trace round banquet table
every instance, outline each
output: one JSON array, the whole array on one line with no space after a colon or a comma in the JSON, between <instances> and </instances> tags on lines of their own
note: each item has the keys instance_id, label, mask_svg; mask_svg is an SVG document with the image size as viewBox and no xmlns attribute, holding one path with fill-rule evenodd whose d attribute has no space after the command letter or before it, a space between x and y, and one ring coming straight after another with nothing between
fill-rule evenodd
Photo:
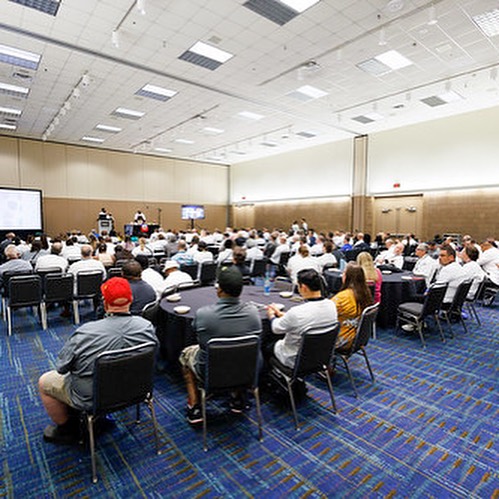
<instances>
[{"instance_id":1,"label":"round banquet table","mask_svg":"<svg viewBox=\"0 0 499 499\"><path fill-rule=\"evenodd\" d=\"M423 292L425 288L425 280L423 277L415 276L410 272L405 271L400 273L383 274L383 279L381 291L381 301L376 324L380 327L391 327L395 326L397 315L398 306L402 303L409 301L414 294ZM335 294L340 290L342 282L342 272L338 269L328 269L324 273L329 292Z\"/></svg>"},{"instance_id":2,"label":"round banquet table","mask_svg":"<svg viewBox=\"0 0 499 499\"><path fill-rule=\"evenodd\" d=\"M216 303L218 299L215 288L211 286L197 287L180 291L181 300L173 302L168 301L168 297L163 298L160 303L159 323L157 331L160 342L162 357L172 363L176 363L182 350L186 346L197 343L196 335L192 328L192 322L199 308ZM256 305L262 321L262 330L264 335L270 333L270 323L267 317L265 307L272 303L278 303L283 305L285 310L303 302L302 298L296 294L289 298L284 298L276 291L271 291L269 296L264 295L262 286L244 286L240 299L244 302L250 302ZM176 306L187 306L191 309L186 313L180 314L175 311Z\"/></svg>"}]
</instances>

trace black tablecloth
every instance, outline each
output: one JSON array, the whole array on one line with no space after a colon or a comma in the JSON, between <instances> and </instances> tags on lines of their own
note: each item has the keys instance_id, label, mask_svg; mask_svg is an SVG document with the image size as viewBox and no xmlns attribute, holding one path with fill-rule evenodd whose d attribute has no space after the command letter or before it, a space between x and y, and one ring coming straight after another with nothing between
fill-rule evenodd
<instances>
[{"instance_id":1,"label":"black tablecloth","mask_svg":"<svg viewBox=\"0 0 499 499\"><path fill-rule=\"evenodd\" d=\"M182 349L186 346L197 343L196 336L192 328L192 322L198 309L204 306L216 303L218 298L214 287L209 286L189 289L180 291L181 300L176 302L170 302L167 298L163 298L160 304L160 309L158 329L158 336L160 341L162 357L170 362L176 363ZM270 333L270 323L266 314L265 306L272 303L279 303L284 305L284 311L302 302L301 298L297 294L290 298L282 298L278 292L271 291L269 296L264 295L262 288L255 286L245 286L240 298L244 302L253 302L258 306L262 324L263 335ZM190 310L184 314L179 314L174 310L178 306L189 306Z\"/></svg>"},{"instance_id":2,"label":"black tablecloth","mask_svg":"<svg viewBox=\"0 0 499 499\"><path fill-rule=\"evenodd\" d=\"M383 327L390 327L395 326L398 306L402 303L409 301L414 294L420 293L424 290L425 284L424 278L415 276L410 272L400 272L402 273L383 274L383 281L381 291L381 301L377 321L378 326ZM340 290L342 282L341 280L342 272L336 269L325 270L324 275L327 283L329 292L335 294Z\"/></svg>"}]
</instances>

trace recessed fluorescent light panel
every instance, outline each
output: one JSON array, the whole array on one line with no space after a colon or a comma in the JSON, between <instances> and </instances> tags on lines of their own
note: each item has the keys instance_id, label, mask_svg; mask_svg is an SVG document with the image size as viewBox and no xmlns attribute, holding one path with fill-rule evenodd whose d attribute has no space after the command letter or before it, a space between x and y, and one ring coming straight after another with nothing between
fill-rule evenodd
<instances>
[{"instance_id":1,"label":"recessed fluorescent light panel","mask_svg":"<svg viewBox=\"0 0 499 499\"><path fill-rule=\"evenodd\" d=\"M104 141L104 139L99 138L91 136L85 136L80 140L94 143L103 143Z\"/></svg>"},{"instance_id":2,"label":"recessed fluorescent light panel","mask_svg":"<svg viewBox=\"0 0 499 499\"><path fill-rule=\"evenodd\" d=\"M189 49L182 54L179 59L198 65L207 69L214 70L234 56L227 52L200 41L198 41Z\"/></svg>"},{"instance_id":3,"label":"recessed fluorescent light panel","mask_svg":"<svg viewBox=\"0 0 499 499\"><path fill-rule=\"evenodd\" d=\"M177 138L179 139L175 139L175 142L178 143L188 145L194 144L194 141L187 139Z\"/></svg>"},{"instance_id":4,"label":"recessed fluorescent light panel","mask_svg":"<svg viewBox=\"0 0 499 499\"><path fill-rule=\"evenodd\" d=\"M317 136L317 133L310 131L299 131L301 132L297 132L296 135L306 138L312 138Z\"/></svg>"},{"instance_id":5,"label":"recessed fluorescent light panel","mask_svg":"<svg viewBox=\"0 0 499 499\"><path fill-rule=\"evenodd\" d=\"M226 131L223 129L221 129L213 127L204 127L203 130L205 133L210 134L216 135L224 133Z\"/></svg>"},{"instance_id":6,"label":"recessed fluorescent light panel","mask_svg":"<svg viewBox=\"0 0 499 499\"><path fill-rule=\"evenodd\" d=\"M16 126L14 125L12 125L0 123L0 129L12 130L16 130Z\"/></svg>"},{"instance_id":7,"label":"recessed fluorescent light panel","mask_svg":"<svg viewBox=\"0 0 499 499\"><path fill-rule=\"evenodd\" d=\"M137 95L142 96L162 101L166 101L178 93L172 90L153 85L147 84L135 93Z\"/></svg>"},{"instance_id":8,"label":"recessed fluorescent light panel","mask_svg":"<svg viewBox=\"0 0 499 499\"><path fill-rule=\"evenodd\" d=\"M288 96L296 98L303 101L307 101L323 97L329 94L328 93L310 85L305 85L288 94Z\"/></svg>"},{"instance_id":9,"label":"recessed fluorescent light panel","mask_svg":"<svg viewBox=\"0 0 499 499\"><path fill-rule=\"evenodd\" d=\"M271 21L281 26L290 21L302 12L318 2L320 0L248 0L243 5L254 12Z\"/></svg>"},{"instance_id":10,"label":"recessed fluorescent light panel","mask_svg":"<svg viewBox=\"0 0 499 499\"><path fill-rule=\"evenodd\" d=\"M0 45L0 61L5 63L36 70L38 67L41 57L40 55L35 53L29 52L4 45Z\"/></svg>"},{"instance_id":11,"label":"recessed fluorescent light panel","mask_svg":"<svg viewBox=\"0 0 499 499\"><path fill-rule=\"evenodd\" d=\"M161 153L169 153L173 151L172 149L168 148L167 148L158 147L154 148L154 151Z\"/></svg>"},{"instance_id":12,"label":"recessed fluorescent light panel","mask_svg":"<svg viewBox=\"0 0 499 499\"><path fill-rule=\"evenodd\" d=\"M244 119L250 120L257 121L263 118L264 116L257 113L255 113L247 111L244 111L239 113L238 112L238 116Z\"/></svg>"},{"instance_id":13,"label":"recessed fluorescent light panel","mask_svg":"<svg viewBox=\"0 0 499 499\"><path fill-rule=\"evenodd\" d=\"M353 120L363 124L367 124L376 121L364 115L359 115L361 116L353 117L352 120Z\"/></svg>"},{"instance_id":14,"label":"recessed fluorescent light panel","mask_svg":"<svg viewBox=\"0 0 499 499\"><path fill-rule=\"evenodd\" d=\"M386 52L375 57L376 60L389 67L390 69L395 70L403 68L413 64L414 63L395 50L391 50Z\"/></svg>"},{"instance_id":15,"label":"recessed fluorescent light panel","mask_svg":"<svg viewBox=\"0 0 499 499\"><path fill-rule=\"evenodd\" d=\"M115 110L112 114L120 117L130 119L137 120L141 118L146 114L143 112L132 110L125 108L120 107Z\"/></svg>"},{"instance_id":16,"label":"recessed fluorescent light panel","mask_svg":"<svg viewBox=\"0 0 499 499\"><path fill-rule=\"evenodd\" d=\"M278 145L278 143L273 141L265 141L261 142L261 145L268 147L277 147Z\"/></svg>"},{"instance_id":17,"label":"recessed fluorescent light panel","mask_svg":"<svg viewBox=\"0 0 499 499\"><path fill-rule=\"evenodd\" d=\"M499 7L488 12L481 14L473 16L473 20L486 36L491 37L495 36L499 34Z\"/></svg>"},{"instance_id":18,"label":"recessed fluorescent light panel","mask_svg":"<svg viewBox=\"0 0 499 499\"><path fill-rule=\"evenodd\" d=\"M99 130L112 133L118 133L122 131L122 128L107 125L99 124L94 127L98 130Z\"/></svg>"},{"instance_id":19,"label":"recessed fluorescent light panel","mask_svg":"<svg viewBox=\"0 0 499 499\"><path fill-rule=\"evenodd\" d=\"M60 0L10 0L11 2L19 4L51 15L56 17L60 4Z\"/></svg>"},{"instance_id":20,"label":"recessed fluorescent light panel","mask_svg":"<svg viewBox=\"0 0 499 499\"><path fill-rule=\"evenodd\" d=\"M422 102L430 107L436 107L461 100L463 100L462 96L451 90L451 91L421 99L421 103Z\"/></svg>"},{"instance_id":21,"label":"recessed fluorescent light panel","mask_svg":"<svg viewBox=\"0 0 499 499\"><path fill-rule=\"evenodd\" d=\"M29 92L29 88L9 84L0 82L0 93L3 94L9 95L15 97L23 97L23 98L27 97L27 96Z\"/></svg>"},{"instance_id":22,"label":"recessed fluorescent light panel","mask_svg":"<svg viewBox=\"0 0 499 499\"><path fill-rule=\"evenodd\" d=\"M0 107L0 114L9 115L20 116L22 111L18 109L4 107Z\"/></svg>"}]
</instances>

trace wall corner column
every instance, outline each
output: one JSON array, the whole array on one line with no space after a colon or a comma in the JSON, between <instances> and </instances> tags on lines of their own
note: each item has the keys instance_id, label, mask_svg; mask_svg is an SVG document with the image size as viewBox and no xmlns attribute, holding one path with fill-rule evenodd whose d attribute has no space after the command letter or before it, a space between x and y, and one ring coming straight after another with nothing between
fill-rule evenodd
<instances>
[{"instance_id":1,"label":"wall corner column","mask_svg":"<svg viewBox=\"0 0 499 499\"><path fill-rule=\"evenodd\" d=\"M351 227L352 231L357 230L366 231L367 213L367 201L366 197L367 183L367 157L368 135L358 136L354 139L353 167L352 184Z\"/></svg>"}]
</instances>

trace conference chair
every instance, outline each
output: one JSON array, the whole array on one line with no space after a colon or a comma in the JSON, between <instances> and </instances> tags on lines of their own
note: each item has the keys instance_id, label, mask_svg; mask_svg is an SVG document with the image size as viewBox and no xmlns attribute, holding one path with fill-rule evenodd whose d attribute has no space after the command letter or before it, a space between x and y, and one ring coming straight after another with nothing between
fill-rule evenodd
<instances>
[{"instance_id":1,"label":"conference chair","mask_svg":"<svg viewBox=\"0 0 499 499\"><path fill-rule=\"evenodd\" d=\"M270 374L271 378L284 390L288 392L296 430L300 430L299 426L293 387L298 382L303 382L303 378L308 375L316 373L321 373L326 379L333 409L333 413L337 412L331 380L328 368L331 361L335 344L339 331L339 323L335 323L328 328L309 328L303 331L301 345L295 360L294 369L282 364L274 355L270 360L271 367Z\"/></svg>"},{"instance_id":2,"label":"conference chair","mask_svg":"<svg viewBox=\"0 0 499 499\"><path fill-rule=\"evenodd\" d=\"M265 276L267 268L267 261L264 257L260 259L255 259L251 260L250 269L250 277L253 277L252 278Z\"/></svg>"},{"instance_id":3,"label":"conference chair","mask_svg":"<svg viewBox=\"0 0 499 499\"><path fill-rule=\"evenodd\" d=\"M450 306L441 308L441 314L447 322L451 337L453 337L453 333L451 323L453 319L461 323L466 333L469 333L465 322L462 316L463 308L467 296L472 285L472 281L470 280L459 283Z\"/></svg>"},{"instance_id":4,"label":"conference chair","mask_svg":"<svg viewBox=\"0 0 499 499\"><path fill-rule=\"evenodd\" d=\"M258 437L261 442L263 438L261 409L258 384L260 345L260 337L261 331L255 331L250 334L236 337L214 338L207 342L207 358L204 375L204 380L199 382L199 388L201 395L201 404L203 419L203 448L207 452L207 428L206 403L208 395L213 395L230 392L236 390L252 390L256 405L258 428Z\"/></svg>"},{"instance_id":5,"label":"conference chair","mask_svg":"<svg viewBox=\"0 0 499 499\"><path fill-rule=\"evenodd\" d=\"M106 351L98 355L95 361L93 379L93 402L90 410L82 409L88 432L91 458L93 484L97 482L97 474L95 444L95 425L97 418L136 405L136 423L140 423L140 404L145 402L151 413L156 449L156 453L160 455L158 431L154 405L153 389L154 364L156 345L152 342L147 342L132 347L111 351Z\"/></svg>"},{"instance_id":6,"label":"conference chair","mask_svg":"<svg viewBox=\"0 0 499 499\"><path fill-rule=\"evenodd\" d=\"M1 279L1 287L0 291L1 293L2 315L4 322L7 321L6 305L9 295L9 282L12 277L16 276L29 275L33 275L33 271L15 272L7 271L2 274Z\"/></svg>"},{"instance_id":7,"label":"conference chair","mask_svg":"<svg viewBox=\"0 0 499 499\"><path fill-rule=\"evenodd\" d=\"M475 319L477 323L481 326L481 322L476 309L476 303L479 301L483 294L485 286L485 279L483 279L479 285L473 297L471 298L466 298L465 302L471 317Z\"/></svg>"},{"instance_id":8,"label":"conference chair","mask_svg":"<svg viewBox=\"0 0 499 499\"><path fill-rule=\"evenodd\" d=\"M217 262L203 262L199 264L199 272L198 279L201 285L201 286L212 285L216 281L217 267Z\"/></svg>"},{"instance_id":9,"label":"conference chair","mask_svg":"<svg viewBox=\"0 0 499 499\"><path fill-rule=\"evenodd\" d=\"M398 330L401 321L408 324L412 325L417 331L421 340L423 348L426 348L423 332L423 328L427 318L432 317L437 324L442 342L446 342L439 318L439 314L441 307L447 288L447 284L432 284L425 296L423 303L413 302L409 302L399 305L396 323L396 330Z\"/></svg>"},{"instance_id":10,"label":"conference chair","mask_svg":"<svg viewBox=\"0 0 499 499\"><path fill-rule=\"evenodd\" d=\"M41 319L43 317L41 308L42 298L42 284L40 276L31 274L33 275L20 275L10 277L8 284L8 296L5 302L8 327L8 335L11 336L12 332L12 311L19 308L30 307L37 307Z\"/></svg>"},{"instance_id":11,"label":"conference chair","mask_svg":"<svg viewBox=\"0 0 499 499\"><path fill-rule=\"evenodd\" d=\"M111 267L107 269L107 279L110 279L114 277L123 277L123 272L121 267L117 267L115 266L116 267Z\"/></svg>"},{"instance_id":12,"label":"conference chair","mask_svg":"<svg viewBox=\"0 0 499 499\"><path fill-rule=\"evenodd\" d=\"M80 317L79 313L78 302L83 300L92 299L94 303L94 309L101 295L100 288L103 281L103 275L101 271L85 271L83 272L79 272L76 276L76 291L74 294L73 298L74 320L76 325L80 324Z\"/></svg>"},{"instance_id":13,"label":"conference chair","mask_svg":"<svg viewBox=\"0 0 499 499\"><path fill-rule=\"evenodd\" d=\"M47 274L45 277L45 281L43 291L43 297L41 305L42 319L42 325L45 331L48 327L48 320L47 305L54 303L71 303L73 299L74 279L72 274Z\"/></svg>"},{"instance_id":14,"label":"conference chair","mask_svg":"<svg viewBox=\"0 0 499 499\"><path fill-rule=\"evenodd\" d=\"M46 276L51 275L62 275L63 273L62 269L59 267L51 267L53 268L48 268L43 270L39 270L35 271L36 275L40 276L42 280L42 290L44 293L45 289L45 284Z\"/></svg>"},{"instance_id":15,"label":"conference chair","mask_svg":"<svg viewBox=\"0 0 499 499\"><path fill-rule=\"evenodd\" d=\"M180 265L180 270L188 274L192 277L193 280L197 280L198 276L198 263L194 263L190 264L186 264Z\"/></svg>"},{"instance_id":16,"label":"conference chair","mask_svg":"<svg viewBox=\"0 0 499 499\"><path fill-rule=\"evenodd\" d=\"M379 303L378 303L365 308L361 315L359 322L356 329L355 336L350 346L345 348L344 347L336 348L333 359L333 366L335 366L336 360L339 357L343 362L356 397L358 397L358 393L348 361L355 354L361 355L364 359L373 383L375 382L375 378L369 362L365 347L366 347L375 329L376 320L379 309Z\"/></svg>"}]
</instances>

